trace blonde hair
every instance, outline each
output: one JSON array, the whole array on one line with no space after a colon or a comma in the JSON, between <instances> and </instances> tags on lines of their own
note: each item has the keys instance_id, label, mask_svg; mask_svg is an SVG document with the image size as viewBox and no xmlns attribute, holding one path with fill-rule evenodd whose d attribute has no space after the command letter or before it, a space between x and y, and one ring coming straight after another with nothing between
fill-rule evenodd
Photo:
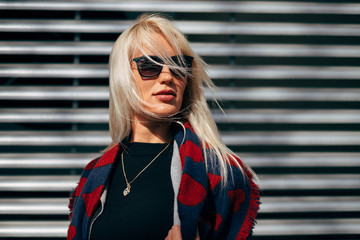
<instances>
[{"instance_id":1,"label":"blonde hair","mask_svg":"<svg viewBox=\"0 0 360 240\"><path fill-rule=\"evenodd\" d=\"M203 93L204 85L210 89L215 87L205 70L207 66L205 62L192 50L186 38L169 19L158 14L142 14L135 22L134 24L121 34L114 44L110 56L109 64L110 70L110 76L109 89L110 93L109 106L109 123L110 131L113 143L109 145L108 149L120 142L130 135L132 126L131 121L132 112L139 112L156 117L162 118L165 116L155 116L145 110L142 104L145 104L139 95L138 88L134 80L134 75L129 64L138 50L147 57L149 57L144 49L149 49L162 59L169 59L169 54L165 48L156 39L155 34L161 34L169 43L177 55L185 54L194 57L191 74L188 78L187 86L184 93L181 114L182 118L184 118L190 123L203 145L209 147L210 153L205 153L205 161L212 166L219 166L221 174L224 180L224 185L228 180L228 165L231 161L236 163L242 172L244 169L235 159L236 154L232 151L223 143ZM242 161L242 165L249 171L254 174L251 169ZM220 161L215 163L212 156L216 155ZM177 120L173 116L169 116L173 120ZM182 71L182 69L176 69Z\"/></svg>"}]
</instances>

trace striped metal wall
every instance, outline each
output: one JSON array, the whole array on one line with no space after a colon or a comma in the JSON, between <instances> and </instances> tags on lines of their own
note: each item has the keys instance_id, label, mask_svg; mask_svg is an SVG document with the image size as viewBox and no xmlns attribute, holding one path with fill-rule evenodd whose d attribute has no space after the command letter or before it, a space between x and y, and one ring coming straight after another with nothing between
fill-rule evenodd
<instances>
[{"instance_id":1,"label":"striped metal wall","mask_svg":"<svg viewBox=\"0 0 360 240\"><path fill-rule=\"evenodd\" d=\"M67 223L67 198L86 162L95 157L109 142L107 109L108 105L108 78L107 62L112 43L123 30L142 12L163 12L173 17L181 30L186 33L194 49L210 64L209 73L219 88L215 97L222 102L226 117L214 108L213 113L225 142L253 167L261 179L263 203L254 235L254 240L287 239L360 239L360 44L360 4L355 1L142 1L58 1L2 0L0 6L0 238L20 239L35 238L65 238ZM205 93L213 109L210 91Z\"/></svg>"}]
</instances>

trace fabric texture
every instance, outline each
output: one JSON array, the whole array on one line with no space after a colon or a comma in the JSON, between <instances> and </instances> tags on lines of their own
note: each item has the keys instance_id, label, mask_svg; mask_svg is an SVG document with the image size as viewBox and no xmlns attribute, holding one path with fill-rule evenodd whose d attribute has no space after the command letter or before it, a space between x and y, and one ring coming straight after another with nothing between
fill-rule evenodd
<instances>
[{"instance_id":1,"label":"fabric texture","mask_svg":"<svg viewBox=\"0 0 360 240\"><path fill-rule=\"evenodd\" d=\"M178 147L182 170L181 178L177 196L177 204L183 240L194 240L198 231L201 239L235 239L242 240L247 239L251 236L260 202L258 186L253 182L251 174L244 168L244 175L234 162L227 167L233 171L233 176L230 176L226 186L222 187L222 180L218 166L210 163L206 166L203 155L208 151L201 143L190 124L186 122L183 129L180 125L173 128L174 139ZM90 162L85 168L78 184L71 196L69 205L71 221L68 230L68 239L87 239L91 220L97 207L100 203L100 198L107 183L112 170L117 152L122 150L121 144L116 144L100 157Z\"/></svg>"},{"instance_id":2,"label":"fabric texture","mask_svg":"<svg viewBox=\"0 0 360 240\"><path fill-rule=\"evenodd\" d=\"M116 158L113 172L106 187L107 191L103 206L99 204L98 208L92 218L91 231L89 230L90 239L94 240L107 239L105 240L118 239L120 235L122 239L141 239L154 240L165 239L173 224L174 198L175 200L170 172L172 156L172 145L167 146L167 143L143 143L135 142L127 145L127 148L123 155L126 173L129 180L130 181L166 147L166 149L156 159L131 185L131 191L129 195L123 197L123 191L127 186L124 176L121 158L122 152L119 151Z\"/></svg>"}]
</instances>

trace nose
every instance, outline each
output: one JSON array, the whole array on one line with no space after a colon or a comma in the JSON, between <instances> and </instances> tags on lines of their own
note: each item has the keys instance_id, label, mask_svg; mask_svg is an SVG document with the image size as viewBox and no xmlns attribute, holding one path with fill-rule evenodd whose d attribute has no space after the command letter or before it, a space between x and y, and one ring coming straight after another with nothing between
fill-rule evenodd
<instances>
[{"instance_id":1,"label":"nose","mask_svg":"<svg viewBox=\"0 0 360 240\"><path fill-rule=\"evenodd\" d=\"M173 81L173 76L168 66L165 65L162 70L159 76L159 78L160 82L164 84L165 83L167 84Z\"/></svg>"}]
</instances>

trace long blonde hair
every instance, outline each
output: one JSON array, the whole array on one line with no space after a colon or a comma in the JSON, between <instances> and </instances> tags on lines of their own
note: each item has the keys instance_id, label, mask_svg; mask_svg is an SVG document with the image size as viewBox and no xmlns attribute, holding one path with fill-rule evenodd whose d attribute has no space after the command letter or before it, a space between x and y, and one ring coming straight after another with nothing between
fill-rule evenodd
<instances>
[{"instance_id":1,"label":"long blonde hair","mask_svg":"<svg viewBox=\"0 0 360 240\"><path fill-rule=\"evenodd\" d=\"M155 34L161 34L169 43L177 55L185 54L194 57L191 76L188 76L188 82L184 93L181 116L189 122L198 136L204 147L209 145L210 154L205 154L205 161L213 166L219 166L221 174L224 180L224 185L227 181L229 161L236 162L241 171L244 170L240 164L235 159L236 154L225 145L222 140L203 93L204 85L210 89L214 89L214 85L205 70L207 66L205 62L192 50L186 38L169 19L158 14L142 14L135 22L134 24L121 34L114 44L110 56L109 64L110 70L110 78L109 89L110 93L109 106L109 123L110 131L113 142L108 148L120 142L130 135L132 125L131 118L133 112L141 112L145 114L151 114L144 110L143 104L136 85L130 63L137 51L141 52L146 56L145 48L150 49L158 56L163 59L169 59L169 54L164 47L156 39ZM242 162L242 165L249 171L254 174L249 166ZM216 155L220 161L215 163L211 155Z\"/></svg>"}]
</instances>

